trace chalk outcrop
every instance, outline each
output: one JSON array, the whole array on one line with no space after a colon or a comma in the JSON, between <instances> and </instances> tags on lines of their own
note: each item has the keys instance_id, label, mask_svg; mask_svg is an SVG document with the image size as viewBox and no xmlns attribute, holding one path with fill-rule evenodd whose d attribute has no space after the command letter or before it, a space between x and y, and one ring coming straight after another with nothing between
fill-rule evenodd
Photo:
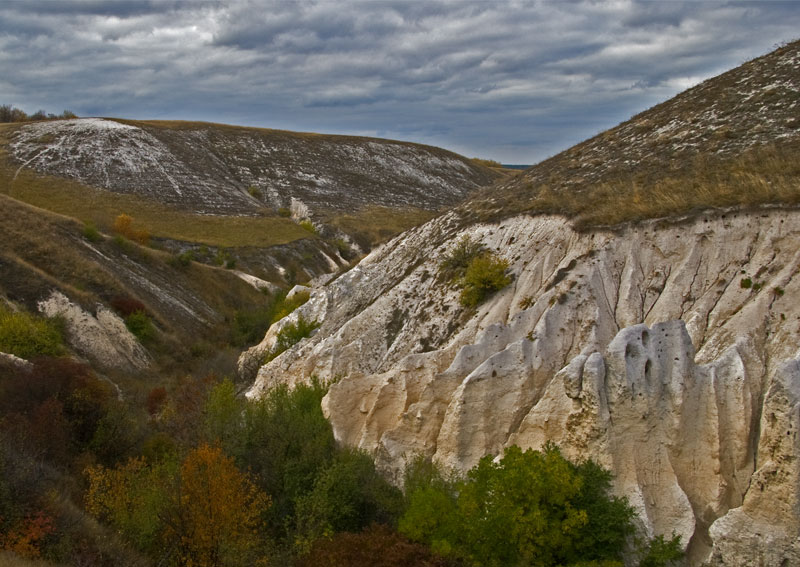
<instances>
[{"instance_id":1,"label":"chalk outcrop","mask_svg":"<svg viewBox=\"0 0 800 567\"><path fill-rule=\"evenodd\" d=\"M61 317L65 323L68 342L72 348L104 369L113 368L129 370L140 370L148 367L151 361L150 356L126 326L124 322L118 315L101 304L98 305L94 315L71 301L62 293L54 291L49 297L39 302L39 311L49 317Z\"/></svg>"},{"instance_id":2,"label":"chalk outcrop","mask_svg":"<svg viewBox=\"0 0 800 567\"><path fill-rule=\"evenodd\" d=\"M450 467L467 470L486 454L497 454L510 444L536 448L553 440L572 458L592 457L615 474L615 491L628 497L639 513L644 533L682 535L692 564L745 565L764 560L766 565L780 565L779 557L795 557L800 530L797 428L800 390L798 351L800 277L800 212L766 210L753 212L710 213L682 223L649 222L615 231L576 232L560 217L520 217L463 228L452 213L432 221L375 250L360 265L312 294L311 300L291 316L319 320L320 331L259 369L250 396L256 396L276 383L297 383L314 375L334 382L322 405L339 441L371 451L384 471L397 480L408 457L425 454ZM460 307L457 287L438 278L438 263L462 235L469 235L509 261L513 283L472 312ZM239 364L255 369L275 330L243 357Z\"/></svg>"}]
</instances>

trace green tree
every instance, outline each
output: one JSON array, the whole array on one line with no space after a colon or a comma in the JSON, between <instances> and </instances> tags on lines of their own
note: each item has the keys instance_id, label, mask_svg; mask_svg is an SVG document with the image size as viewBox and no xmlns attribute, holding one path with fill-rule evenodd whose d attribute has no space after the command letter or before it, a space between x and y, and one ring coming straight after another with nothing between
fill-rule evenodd
<instances>
[{"instance_id":1,"label":"green tree","mask_svg":"<svg viewBox=\"0 0 800 567\"><path fill-rule=\"evenodd\" d=\"M241 467L250 469L262 489L272 497L273 504L269 511L269 525L276 537L281 538L287 536L286 529L294 524L295 506L299 497L312 491L318 474L328 466L335 456L336 447L331 426L322 413L321 401L327 391L327 387L315 379L309 384L298 384L291 390L284 385L274 388L262 399L247 403L243 412L241 441L237 446L235 454Z\"/></svg>"},{"instance_id":2,"label":"green tree","mask_svg":"<svg viewBox=\"0 0 800 567\"><path fill-rule=\"evenodd\" d=\"M85 498L87 511L99 519L110 524L138 549L147 553L156 554L163 546L164 519L167 515L168 509L173 504L171 496L173 492L178 469L177 463L173 461L166 461L150 464L142 458L132 458L127 462L112 469L99 465L87 468L85 472L89 484Z\"/></svg>"},{"instance_id":3,"label":"green tree","mask_svg":"<svg viewBox=\"0 0 800 567\"><path fill-rule=\"evenodd\" d=\"M297 522L299 537L307 543L320 537L339 532L358 532L374 523L389 524L394 522L402 509L402 493L386 481L376 470L372 458L360 450L343 450L337 454L333 462L317 476L312 492L299 497L297 505Z\"/></svg>"},{"instance_id":4,"label":"green tree","mask_svg":"<svg viewBox=\"0 0 800 567\"><path fill-rule=\"evenodd\" d=\"M236 445L240 439L242 424L243 403L237 398L234 384L228 377L221 382L215 385L209 393L204 410L204 423L207 439L212 442L221 444L230 454L236 454Z\"/></svg>"},{"instance_id":5,"label":"green tree","mask_svg":"<svg viewBox=\"0 0 800 567\"><path fill-rule=\"evenodd\" d=\"M595 562L608 564L619 561L626 535L631 532L633 512L625 500L607 495L610 477L594 464L575 465L564 458L556 446L548 445L543 451L521 450L517 447L509 447L500 461L485 456L462 480L449 481L440 474L429 474L430 481L412 479L406 512L400 522L400 531L412 539L430 544L434 550L446 555L464 558L472 564L484 566L519 565L553 566Z\"/></svg>"}]
</instances>

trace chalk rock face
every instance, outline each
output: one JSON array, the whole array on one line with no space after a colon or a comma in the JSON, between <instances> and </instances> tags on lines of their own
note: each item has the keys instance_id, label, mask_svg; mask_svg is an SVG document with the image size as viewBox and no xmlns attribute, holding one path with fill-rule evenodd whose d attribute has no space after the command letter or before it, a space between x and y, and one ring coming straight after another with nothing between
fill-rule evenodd
<instances>
[{"instance_id":1,"label":"chalk rock face","mask_svg":"<svg viewBox=\"0 0 800 567\"><path fill-rule=\"evenodd\" d=\"M98 306L96 316L89 313L59 292L53 292L48 298L40 302L38 306L40 311L48 317L60 316L65 320L68 334L67 339L71 346L83 355L91 359L104 368L143 369L150 365L150 357L135 337L127 328L123 320L113 312L101 305Z\"/></svg>"},{"instance_id":2,"label":"chalk rock face","mask_svg":"<svg viewBox=\"0 0 800 567\"><path fill-rule=\"evenodd\" d=\"M305 381L312 375L334 382L322 405L340 442L372 451L383 471L399 483L406 460L421 453L451 467L466 471L485 455L496 455L510 445L537 448L553 440L570 459L592 458L614 473L614 491L627 497L638 512L643 534L681 534L691 565L793 564L800 544L800 519L797 432L800 390L797 335L800 331L800 212L768 210L750 213L715 213L672 224L653 221L615 231L576 232L559 216L519 217L463 228L453 213L440 217L382 246L351 271L312 293L312 299L291 316L321 322L318 332L260 368L250 394L256 397L275 384ZM438 275L438 265L460 237L468 235L508 261L514 282L472 311L460 306L458 288ZM240 365L258 367L259 356L275 338L272 330L263 343L241 357Z\"/></svg>"}]
</instances>

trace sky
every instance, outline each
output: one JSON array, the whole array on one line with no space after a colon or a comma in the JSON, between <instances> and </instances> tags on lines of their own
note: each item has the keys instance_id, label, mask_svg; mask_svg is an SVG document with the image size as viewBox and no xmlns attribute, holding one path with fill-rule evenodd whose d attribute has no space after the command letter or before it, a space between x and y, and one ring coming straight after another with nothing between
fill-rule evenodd
<instances>
[{"instance_id":1,"label":"sky","mask_svg":"<svg viewBox=\"0 0 800 567\"><path fill-rule=\"evenodd\" d=\"M338 0L318 1L192 1L0 0L0 104L10 104L31 113L41 109L54 113L68 109L80 115L148 119L195 120L302 131L384 137L440 146L465 155L518 164L533 164L625 120L695 84L800 37L800 1L721 2L563 1Z\"/></svg>"}]
</instances>

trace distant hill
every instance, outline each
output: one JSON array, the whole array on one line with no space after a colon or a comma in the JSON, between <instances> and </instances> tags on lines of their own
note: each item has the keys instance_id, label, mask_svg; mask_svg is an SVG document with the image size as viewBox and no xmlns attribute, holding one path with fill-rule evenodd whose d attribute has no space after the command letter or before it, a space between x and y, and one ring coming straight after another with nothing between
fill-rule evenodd
<instances>
[{"instance_id":1,"label":"distant hill","mask_svg":"<svg viewBox=\"0 0 800 567\"><path fill-rule=\"evenodd\" d=\"M314 214L352 213L369 206L434 210L457 203L478 187L492 182L500 176L488 168L446 150L423 145L372 138L312 134L201 123L85 118L28 124L10 134L10 161L38 172L63 177L117 193L134 194L184 210L204 214L249 215L266 208L276 211L299 201Z\"/></svg>"}]
</instances>

